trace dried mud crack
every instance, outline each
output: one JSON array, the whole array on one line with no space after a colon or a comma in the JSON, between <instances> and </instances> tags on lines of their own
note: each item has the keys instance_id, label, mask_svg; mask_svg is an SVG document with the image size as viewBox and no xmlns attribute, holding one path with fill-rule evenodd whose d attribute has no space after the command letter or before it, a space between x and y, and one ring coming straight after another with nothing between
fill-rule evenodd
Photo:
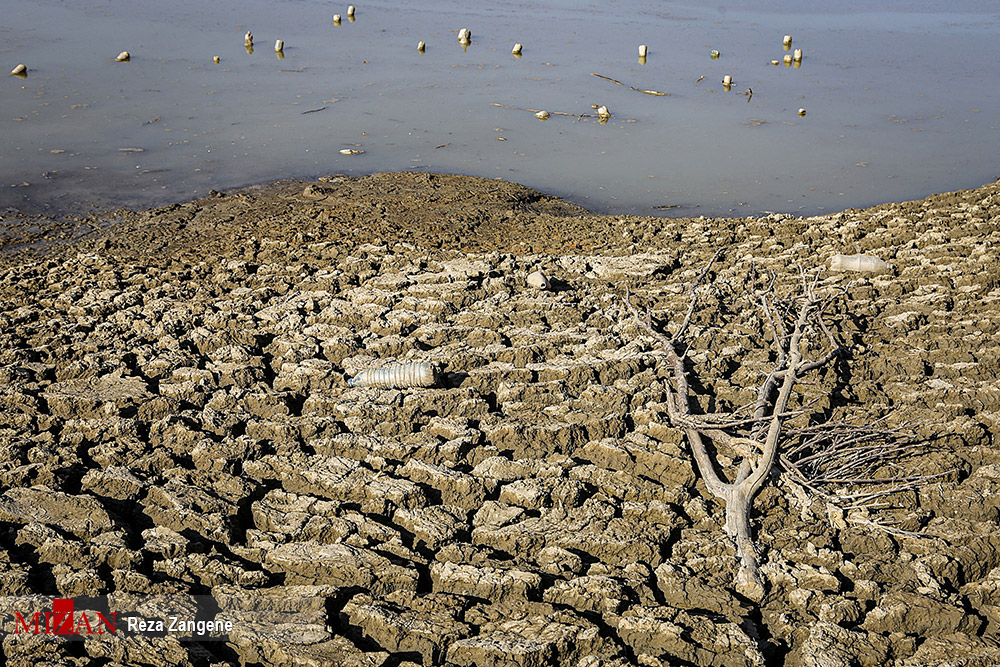
<instances>
[{"instance_id":1,"label":"dried mud crack","mask_svg":"<svg viewBox=\"0 0 1000 667\"><path fill-rule=\"evenodd\" d=\"M984 666L1000 662L1000 387L996 338L1000 314L1000 185L828 216L674 220L597 216L523 187L495 180L424 174L379 174L254 188L144 212L118 212L119 223L102 236L50 249L9 247L0 258L0 611L5 665L404 665L613 667L621 665ZM793 492L778 473L765 485L750 516L769 590L759 604L732 590L737 551L721 531L725 512L699 478L681 429L668 420L665 354L624 304L625 290L658 313L684 314L688 286L721 246L710 280L722 290L740 283L751 264L787 288L838 253L874 253L893 266L878 274L824 272L821 284L844 291L847 308L833 324L851 355L804 381L796 407L833 421L885 421L920 436L928 446L885 461L881 475L945 474L865 509ZM222 641L190 641L179 637L87 638L14 632L13 614L32 600L105 598L112 608L155 616L158 597L189 611L210 598L213 616L234 623ZM746 404L770 363L764 332L743 329L722 300L697 318L689 357L709 383L691 388L704 409ZM444 372L439 386L427 389L349 388L346 379L393 360L434 361ZM534 289L526 278L539 270L552 281L551 290Z\"/></svg>"}]
</instances>

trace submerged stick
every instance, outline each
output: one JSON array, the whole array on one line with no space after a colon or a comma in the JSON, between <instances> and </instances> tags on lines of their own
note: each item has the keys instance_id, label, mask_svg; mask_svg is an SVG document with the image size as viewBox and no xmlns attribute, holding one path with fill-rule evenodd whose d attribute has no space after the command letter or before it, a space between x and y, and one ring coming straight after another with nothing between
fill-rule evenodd
<instances>
[{"instance_id":1,"label":"submerged stick","mask_svg":"<svg viewBox=\"0 0 1000 667\"><path fill-rule=\"evenodd\" d=\"M643 89L632 86L628 86L622 82L607 76L596 73L591 73L591 75L608 81L618 85L624 86L634 91L655 96L667 96L670 94L667 93L649 89Z\"/></svg>"}]
</instances>

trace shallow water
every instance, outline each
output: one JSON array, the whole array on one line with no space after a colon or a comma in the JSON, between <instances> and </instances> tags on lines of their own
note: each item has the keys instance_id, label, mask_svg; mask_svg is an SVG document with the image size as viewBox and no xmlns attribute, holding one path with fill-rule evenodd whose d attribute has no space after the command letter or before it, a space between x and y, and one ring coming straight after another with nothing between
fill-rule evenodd
<instances>
[{"instance_id":1,"label":"shallow water","mask_svg":"<svg viewBox=\"0 0 1000 667\"><path fill-rule=\"evenodd\" d=\"M202 2L7 0L0 35L0 63L9 70L22 61L30 68L26 79L9 76L0 81L0 206L59 215L93 207L146 206L204 196L209 191L279 179L406 170L461 173L510 179L563 197L595 211L666 215L748 215L770 210L812 214L977 186L999 177L1000 106L993 76L1000 53L1000 12L989 3L959 0L944 14L932 3L883 3L879 10L840 0L813 14L794 9L797 3L723 2L710 9L649 0L606 3L547 0L531 3L464 3L448 0L406 4L381 0L359 3L355 22L346 17L347 3L293 1ZM801 67L771 66L771 59L783 60L785 33L805 52ZM593 115L592 104L607 105L613 117L602 126ZM473 42L464 50L455 37L462 26L472 30ZM544 122L523 108L588 116L554 115ZM242 37L248 28L255 34L255 51L247 54ZM276 38L285 40L283 60L272 51ZM628 87L668 92L668 96L647 96ZM523 58L509 53L514 42L524 43ZM637 58L640 43L649 45L644 65ZM124 49L133 56L126 64L113 60ZM720 85L726 73L734 77L732 91ZM621 81L623 86L592 76L593 72Z\"/></svg>"}]
</instances>

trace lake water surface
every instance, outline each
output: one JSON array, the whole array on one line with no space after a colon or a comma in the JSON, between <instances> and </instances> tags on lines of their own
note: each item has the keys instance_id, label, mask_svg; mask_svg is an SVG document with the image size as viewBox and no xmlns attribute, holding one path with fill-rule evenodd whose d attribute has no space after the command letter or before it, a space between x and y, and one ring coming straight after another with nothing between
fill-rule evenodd
<instances>
[{"instance_id":1,"label":"lake water surface","mask_svg":"<svg viewBox=\"0 0 1000 667\"><path fill-rule=\"evenodd\" d=\"M28 66L27 79L7 75L0 82L0 207L53 215L118 205L148 206L194 198L218 190L279 179L406 170L445 172L504 178L562 196L593 211L665 215L750 215L769 210L811 215L980 185L1000 177L1000 108L995 73L1000 63L1000 11L995 3L959 0L949 3L891 2L875 5L836 0L808 13L793 2L719 2L710 6L649 0L496 2L358 0L355 21L347 18L347 2L152 0L115 1L5 0L0 36L0 62L7 72L20 62ZM785 34L804 55L799 66L783 65ZM473 42L464 49L456 39L462 27L470 28ZM606 105L613 115L602 125L592 105ZM256 36L253 54L243 47L247 29ZM524 44L521 59L510 54L515 41ZM644 64L637 58L640 43L649 47ZM277 38L285 42L282 59L273 50ZM131 52L130 62L114 61L122 50ZM542 122L528 108L553 114ZM727 92L721 82L726 74L734 80ZM657 97L631 88L669 93Z\"/></svg>"}]
</instances>

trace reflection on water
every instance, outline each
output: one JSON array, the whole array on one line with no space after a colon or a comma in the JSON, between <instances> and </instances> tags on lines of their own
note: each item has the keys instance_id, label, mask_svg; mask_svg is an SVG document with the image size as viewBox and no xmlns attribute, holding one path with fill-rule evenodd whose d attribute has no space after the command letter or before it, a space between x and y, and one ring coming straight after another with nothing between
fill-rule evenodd
<instances>
[{"instance_id":1,"label":"reflection on water","mask_svg":"<svg viewBox=\"0 0 1000 667\"><path fill-rule=\"evenodd\" d=\"M608 3L542 0L531 4L442 0L404 6L385 0L359 4L356 16L347 17L347 4L284 0L204 3L199 0L76 3L56 0L6 0L0 43L4 73L24 62L28 77L5 76L0 85L0 208L42 209L56 215L86 206L153 205L206 195L208 191L285 178L308 178L330 173L419 170L501 177L557 194L595 211L669 215L748 215L767 210L811 214L979 185L997 178L1000 106L989 76L997 63L999 14L971 0L957 0L942 14L931 2L859 12L853 3L835 3L816 13L804 13L792 3L730 2L709 9L651 0ZM458 30L468 27L472 43L459 44ZM127 49L130 60L116 63L116 56ZM604 106L611 116L599 119L596 109Z\"/></svg>"}]
</instances>

